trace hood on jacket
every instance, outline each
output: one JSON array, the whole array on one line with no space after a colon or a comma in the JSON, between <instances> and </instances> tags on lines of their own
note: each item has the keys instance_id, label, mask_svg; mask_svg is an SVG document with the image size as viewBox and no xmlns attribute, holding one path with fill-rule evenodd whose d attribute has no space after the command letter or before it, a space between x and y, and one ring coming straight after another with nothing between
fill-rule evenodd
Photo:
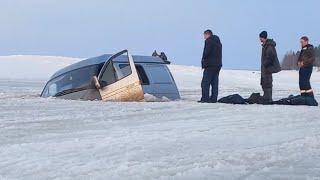
<instances>
[{"instance_id":1,"label":"hood on jacket","mask_svg":"<svg viewBox=\"0 0 320 180\"><path fill-rule=\"evenodd\" d=\"M206 40L208 41L212 41L220 43L220 39L217 35L213 35L211 36Z\"/></svg>"},{"instance_id":2,"label":"hood on jacket","mask_svg":"<svg viewBox=\"0 0 320 180\"><path fill-rule=\"evenodd\" d=\"M272 39L267 39L266 45L265 46L271 45L270 46L276 47L276 42Z\"/></svg>"},{"instance_id":3,"label":"hood on jacket","mask_svg":"<svg viewBox=\"0 0 320 180\"><path fill-rule=\"evenodd\" d=\"M212 35L212 39L215 41L220 43L220 38L216 35Z\"/></svg>"},{"instance_id":4,"label":"hood on jacket","mask_svg":"<svg viewBox=\"0 0 320 180\"><path fill-rule=\"evenodd\" d=\"M308 44L304 47L302 47L302 51L303 50L306 48L315 47L313 45L309 44Z\"/></svg>"}]
</instances>

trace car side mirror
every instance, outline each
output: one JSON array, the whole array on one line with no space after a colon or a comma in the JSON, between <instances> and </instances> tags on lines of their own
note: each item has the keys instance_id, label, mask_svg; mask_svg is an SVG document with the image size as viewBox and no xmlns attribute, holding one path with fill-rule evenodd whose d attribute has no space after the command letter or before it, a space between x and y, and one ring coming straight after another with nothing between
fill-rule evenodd
<instances>
[{"instance_id":1,"label":"car side mirror","mask_svg":"<svg viewBox=\"0 0 320 180\"><path fill-rule=\"evenodd\" d=\"M101 88L101 86L99 81L97 77L98 76L93 76L93 82L96 88L99 89Z\"/></svg>"}]
</instances>

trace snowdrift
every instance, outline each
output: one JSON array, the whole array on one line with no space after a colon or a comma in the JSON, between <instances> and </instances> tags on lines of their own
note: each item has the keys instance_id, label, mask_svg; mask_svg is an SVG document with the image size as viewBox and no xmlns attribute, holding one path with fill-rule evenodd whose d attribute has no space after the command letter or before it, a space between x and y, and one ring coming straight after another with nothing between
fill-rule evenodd
<instances>
[{"instance_id":1,"label":"snowdrift","mask_svg":"<svg viewBox=\"0 0 320 180\"><path fill-rule=\"evenodd\" d=\"M48 56L43 56L21 55L16 55L14 56L0 56L0 78L3 79L40 79L45 80L49 78L52 74L58 70L67 66L80 60L81 59L75 58L58 57Z\"/></svg>"}]
</instances>

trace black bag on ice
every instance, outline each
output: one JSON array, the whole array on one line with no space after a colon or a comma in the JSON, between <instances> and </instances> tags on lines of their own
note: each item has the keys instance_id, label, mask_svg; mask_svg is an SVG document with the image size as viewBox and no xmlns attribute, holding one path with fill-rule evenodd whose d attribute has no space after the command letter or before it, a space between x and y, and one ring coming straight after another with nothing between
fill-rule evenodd
<instances>
[{"instance_id":1,"label":"black bag on ice","mask_svg":"<svg viewBox=\"0 0 320 180\"><path fill-rule=\"evenodd\" d=\"M231 96L224 97L218 100L219 103L234 104L246 104L245 98L244 100L239 94L235 94L233 95L229 95Z\"/></svg>"}]
</instances>

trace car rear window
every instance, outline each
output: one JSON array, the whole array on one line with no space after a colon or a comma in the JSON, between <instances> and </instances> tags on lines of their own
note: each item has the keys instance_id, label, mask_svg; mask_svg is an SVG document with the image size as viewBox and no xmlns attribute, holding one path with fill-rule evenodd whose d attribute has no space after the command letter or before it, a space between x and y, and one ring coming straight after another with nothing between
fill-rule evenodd
<instances>
[{"instance_id":1,"label":"car rear window","mask_svg":"<svg viewBox=\"0 0 320 180\"><path fill-rule=\"evenodd\" d=\"M164 65L149 65L148 68L148 70L151 75L152 81L153 79L153 83L158 84L170 84L172 83L172 79L170 74L166 66Z\"/></svg>"}]
</instances>

